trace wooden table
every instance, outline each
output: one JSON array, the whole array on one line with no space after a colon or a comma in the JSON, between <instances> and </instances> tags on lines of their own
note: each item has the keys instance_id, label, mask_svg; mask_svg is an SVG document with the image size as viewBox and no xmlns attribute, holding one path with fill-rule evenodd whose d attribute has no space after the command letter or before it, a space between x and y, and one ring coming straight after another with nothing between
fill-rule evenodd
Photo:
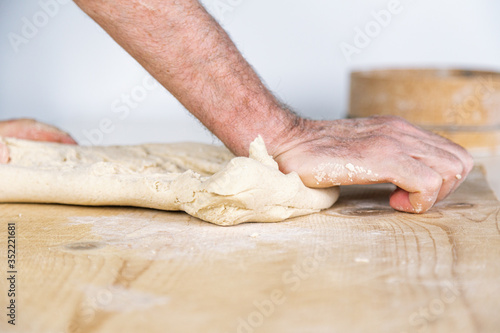
<instances>
[{"instance_id":1,"label":"wooden table","mask_svg":"<svg viewBox=\"0 0 500 333\"><path fill-rule=\"evenodd\" d=\"M480 172L476 169L459 191L424 215L415 215L396 212L388 207L387 197L391 189L387 186L355 187L343 188L341 199L332 209L316 214L275 224L249 223L233 227L221 227L202 222L183 213L165 212L144 209L50 205L0 204L1 277L0 281L1 332L245 332L500 332L500 207ZM15 223L16 245L15 282L16 327L7 323L9 278L6 255L8 223Z\"/></svg>"}]
</instances>

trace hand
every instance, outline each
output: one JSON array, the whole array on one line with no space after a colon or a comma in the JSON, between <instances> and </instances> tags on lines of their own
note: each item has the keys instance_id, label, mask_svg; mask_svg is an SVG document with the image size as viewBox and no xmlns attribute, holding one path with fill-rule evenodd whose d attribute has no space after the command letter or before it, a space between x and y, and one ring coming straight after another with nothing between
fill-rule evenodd
<instances>
[{"instance_id":1,"label":"hand","mask_svg":"<svg viewBox=\"0 0 500 333\"><path fill-rule=\"evenodd\" d=\"M329 121L313 121L301 119L293 130L278 143L273 145L277 150L270 150L283 172L297 171L306 186L319 188L340 185L382 183L390 182L398 187L390 196L390 205L396 210L415 213L425 212L437 202L443 199L457 188L464 180L473 167L473 160L469 153L460 146L442 137L412 125L401 118L386 116L379 116L370 118L348 119Z\"/></svg>"},{"instance_id":2,"label":"hand","mask_svg":"<svg viewBox=\"0 0 500 333\"><path fill-rule=\"evenodd\" d=\"M31 119L14 119L16 120L0 121L0 136L5 137L11 137L28 140L56 142L68 144L76 144L76 141L68 134L50 125L44 124ZM9 159L9 153L8 149L4 144L0 142L0 163L8 163Z\"/></svg>"}]
</instances>

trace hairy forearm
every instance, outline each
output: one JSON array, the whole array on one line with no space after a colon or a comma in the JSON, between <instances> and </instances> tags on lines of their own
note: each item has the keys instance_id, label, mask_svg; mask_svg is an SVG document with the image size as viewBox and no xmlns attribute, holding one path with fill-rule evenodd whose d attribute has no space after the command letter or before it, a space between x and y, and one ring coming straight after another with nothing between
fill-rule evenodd
<instances>
[{"instance_id":1,"label":"hairy forearm","mask_svg":"<svg viewBox=\"0 0 500 333\"><path fill-rule=\"evenodd\" d=\"M235 153L239 155L247 155L249 143L260 133L272 151L280 137L289 132L297 121L296 117L282 106L263 84L254 71L241 55L226 33L196 0L74 0L80 7L99 24L195 116Z\"/></svg>"}]
</instances>

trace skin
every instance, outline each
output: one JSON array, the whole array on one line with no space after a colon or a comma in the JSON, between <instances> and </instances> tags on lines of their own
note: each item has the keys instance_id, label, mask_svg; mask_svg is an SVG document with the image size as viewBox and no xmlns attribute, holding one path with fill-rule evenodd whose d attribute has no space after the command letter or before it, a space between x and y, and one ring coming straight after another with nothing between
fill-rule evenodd
<instances>
[{"instance_id":1,"label":"skin","mask_svg":"<svg viewBox=\"0 0 500 333\"><path fill-rule=\"evenodd\" d=\"M399 187L390 197L390 206L401 211L419 213L426 211L457 188L473 167L472 157L461 147L441 137L414 126L399 118L387 117L317 121L301 118L276 99L239 52L227 34L196 0L75 0L76 4L94 20L147 70L236 155L247 156L250 142L259 134L263 137L269 152L276 160L284 173L296 171L307 186L321 188L339 185L391 182Z\"/></svg>"},{"instance_id":2,"label":"skin","mask_svg":"<svg viewBox=\"0 0 500 333\"><path fill-rule=\"evenodd\" d=\"M440 136L424 130L396 117L378 117L329 121L316 121L304 120L301 128L281 145L275 158L284 172L297 171L306 185L312 187L328 187L334 185L385 183L392 183L398 186L390 198L390 206L397 210L414 213L422 213L432 207L434 203L443 199L456 189L463 181L471 170L473 165L472 158L463 148Z\"/></svg>"},{"instance_id":3,"label":"skin","mask_svg":"<svg viewBox=\"0 0 500 333\"><path fill-rule=\"evenodd\" d=\"M38 122L31 119L17 119L13 120L9 120L0 122L0 137L11 137L28 140L53 142L68 144L76 144L76 141L68 134L53 126ZM0 163L8 163L9 159L9 154L7 146L0 141Z\"/></svg>"}]
</instances>

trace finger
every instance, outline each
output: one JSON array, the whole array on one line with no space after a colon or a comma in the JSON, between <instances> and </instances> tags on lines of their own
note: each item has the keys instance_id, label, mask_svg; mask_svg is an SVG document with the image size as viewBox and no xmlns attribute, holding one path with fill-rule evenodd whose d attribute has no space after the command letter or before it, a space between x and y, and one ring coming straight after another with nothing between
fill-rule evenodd
<instances>
[{"instance_id":1,"label":"finger","mask_svg":"<svg viewBox=\"0 0 500 333\"><path fill-rule=\"evenodd\" d=\"M389 182L396 185L401 189L395 191L391 196L390 201L391 207L397 210L414 213L423 213L432 207L437 200L439 194L443 184L443 180L440 174L420 161L406 155L396 155L387 157L382 160L375 161L373 171L368 167L364 167L358 166L352 163L335 163L331 162L319 164L319 167L314 168L312 174L300 175L306 185L310 187L327 187L335 185L367 184L374 183L384 183Z\"/></svg>"},{"instance_id":2,"label":"finger","mask_svg":"<svg viewBox=\"0 0 500 333\"><path fill-rule=\"evenodd\" d=\"M378 133L382 132L397 139L403 138L409 136L415 139L447 151L459 158L464 166L463 172L460 175L462 179L465 179L468 174L472 169L474 164L472 157L463 147L435 133L414 125L404 120L403 118L391 116L377 116L367 119L364 124L370 124L365 127L371 131L378 131Z\"/></svg>"},{"instance_id":3,"label":"finger","mask_svg":"<svg viewBox=\"0 0 500 333\"><path fill-rule=\"evenodd\" d=\"M9 162L10 158L9 156L9 152L8 148L5 144L0 142L0 164L5 164Z\"/></svg>"},{"instance_id":4,"label":"finger","mask_svg":"<svg viewBox=\"0 0 500 333\"><path fill-rule=\"evenodd\" d=\"M386 181L391 182L399 187L402 190L396 190L391 196L390 201L391 207L397 210L415 213L423 213L432 207L436 201L440 192L441 187L443 183L441 176L434 170L423 163L408 156L399 156L393 164L394 168L387 167L387 172Z\"/></svg>"},{"instance_id":5,"label":"finger","mask_svg":"<svg viewBox=\"0 0 500 333\"><path fill-rule=\"evenodd\" d=\"M424 139L424 143L428 144L430 146L435 145L441 151L436 155L436 161L440 157L448 156L448 159L451 161L457 158L459 159L462 166L461 170L456 163L455 166L455 174L450 174L447 179L451 179L454 184L451 188L450 193L454 192L463 182L466 178L474 166L474 162L471 155L463 148L461 146L457 145L452 142L443 138L441 138L449 142L444 144L435 144L439 141L429 141ZM446 195L440 196L439 200L442 200Z\"/></svg>"},{"instance_id":6,"label":"finger","mask_svg":"<svg viewBox=\"0 0 500 333\"><path fill-rule=\"evenodd\" d=\"M409 192L406 191L398 187L395 191L391 194L389 204L390 202L390 206L399 211L402 211L409 212L413 210L413 207L409 199Z\"/></svg>"},{"instance_id":7,"label":"finger","mask_svg":"<svg viewBox=\"0 0 500 333\"><path fill-rule=\"evenodd\" d=\"M62 133L40 129L27 129L19 133L14 137L21 139L36 141L52 142L68 144L77 144L75 140L72 137L65 133Z\"/></svg>"},{"instance_id":8,"label":"finger","mask_svg":"<svg viewBox=\"0 0 500 333\"><path fill-rule=\"evenodd\" d=\"M16 120L8 121L8 126L5 127L3 135L7 137L13 137L27 140L40 141L55 142L69 144L76 144L76 141L67 133L53 126L41 123L31 119L20 119Z\"/></svg>"},{"instance_id":9,"label":"finger","mask_svg":"<svg viewBox=\"0 0 500 333\"><path fill-rule=\"evenodd\" d=\"M40 137L39 141L45 141L61 143L66 144L72 144L74 145L78 143L68 134L64 133L43 133Z\"/></svg>"},{"instance_id":10,"label":"finger","mask_svg":"<svg viewBox=\"0 0 500 333\"><path fill-rule=\"evenodd\" d=\"M465 179L468 173L465 166L457 161L453 164L453 159L458 159L453 155L450 154L447 159L444 155L449 154L444 151L442 156L429 156L415 157L416 159L421 161L430 167L441 175L443 182L436 202L438 202L444 199L456 190Z\"/></svg>"},{"instance_id":11,"label":"finger","mask_svg":"<svg viewBox=\"0 0 500 333\"><path fill-rule=\"evenodd\" d=\"M32 126L26 128L27 132L26 133L31 140L44 141L55 142L69 144L76 144L76 141L67 133L53 126L37 122Z\"/></svg>"},{"instance_id":12,"label":"finger","mask_svg":"<svg viewBox=\"0 0 500 333\"><path fill-rule=\"evenodd\" d=\"M457 188L463 180L462 174L463 175L466 167L458 156L440 148L414 139L416 138L407 136L402 138L402 141L407 144L408 149L407 154L412 157L423 163L434 170L441 175L443 181L437 200L439 201L445 198Z\"/></svg>"},{"instance_id":13,"label":"finger","mask_svg":"<svg viewBox=\"0 0 500 333\"><path fill-rule=\"evenodd\" d=\"M472 157L468 152L468 151L461 146L442 136L431 131L429 131L406 122L403 124L397 124L393 127L399 128L401 134L405 134L424 142L431 146L434 146L446 151L451 154L460 159L464 167L460 176L461 179L465 179L468 174L472 169L474 164Z\"/></svg>"},{"instance_id":14,"label":"finger","mask_svg":"<svg viewBox=\"0 0 500 333\"><path fill-rule=\"evenodd\" d=\"M474 163L472 156L468 152L468 151L459 145L443 137L431 132L425 131L422 141L423 142L441 149L458 158L461 162L463 166L463 170L460 174L460 179L465 179L473 167Z\"/></svg>"}]
</instances>

